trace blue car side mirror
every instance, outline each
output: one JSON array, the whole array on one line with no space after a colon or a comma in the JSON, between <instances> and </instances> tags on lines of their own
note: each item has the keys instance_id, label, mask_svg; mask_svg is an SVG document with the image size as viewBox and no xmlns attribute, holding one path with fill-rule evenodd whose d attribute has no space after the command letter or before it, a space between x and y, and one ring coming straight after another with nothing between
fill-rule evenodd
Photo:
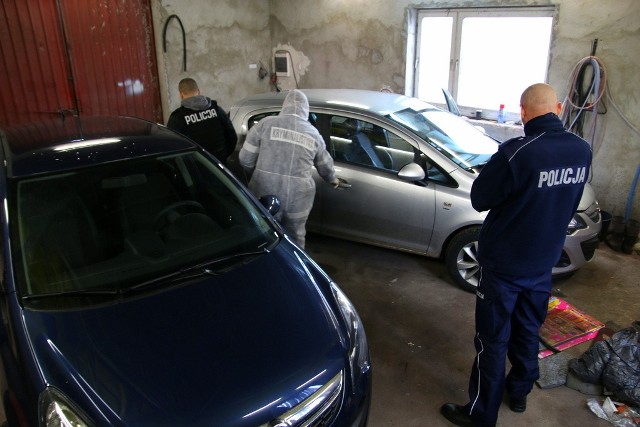
<instances>
[{"instance_id":1,"label":"blue car side mirror","mask_svg":"<svg viewBox=\"0 0 640 427\"><path fill-rule=\"evenodd\" d=\"M280 209L281 203L278 197L274 195L265 195L258 198L261 203L268 211L271 215L275 215Z\"/></svg>"}]
</instances>

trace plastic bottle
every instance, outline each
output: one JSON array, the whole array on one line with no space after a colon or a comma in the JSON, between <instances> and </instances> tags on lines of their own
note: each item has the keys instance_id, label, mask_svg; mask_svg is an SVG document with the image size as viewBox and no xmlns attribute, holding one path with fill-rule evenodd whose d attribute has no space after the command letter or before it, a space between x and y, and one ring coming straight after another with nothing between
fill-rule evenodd
<instances>
[{"instance_id":1,"label":"plastic bottle","mask_svg":"<svg viewBox=\"0 0 640 427\"><path fill-rule=\"evenodd\" d=\"M504 104L500 104L500 106L497 117L497 122L500 123L504 123L505 121L505 119Z\"/></svg>"}]
</instances>

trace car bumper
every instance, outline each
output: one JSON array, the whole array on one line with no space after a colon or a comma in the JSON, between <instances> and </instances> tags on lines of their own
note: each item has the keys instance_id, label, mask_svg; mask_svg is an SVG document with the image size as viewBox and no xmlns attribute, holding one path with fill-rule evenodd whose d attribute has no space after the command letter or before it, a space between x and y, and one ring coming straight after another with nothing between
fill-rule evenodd
<instances>
[{"instance_id":1,"label":"car bumper","mask_svg":"<svg viewBox=\"0 0 640 427\"><path fill-rule=\"evenodd\" d=\"M566 237L565 244L559 261L553 269L553 275L560 275L572 272L580 268L593 259L597 248L599 244L599 235L602 225L600 211L590 213L584 212L579 214L582 219L587 226Z\"/></svg>"},{"instance_id":2,"label":"car bumper","mask_svg":"<svg viewBox=\"0 0 640 427\"><path fill-rule=\"evenodd\" d=\"M565 245L559 262L553 269L553 275L569 273L574 271L580 268L592 259L595 255L595 251L600 241L597 234L586 240L573 242L569 245Z\"/></svg>"},{"instance_id":3,"label":"car bumper","mask_svg":"<svg viewBox=\"0 0 640 427\"><path fill-rule=\"evenodd\" d=\"M350 427L366 427L368 422L368 416L370 408L371 398L371 386L372 388L371 375L372 372L370 368L361 380L358 392L345 398L343 404L352 409L344 412L345 417L339 417L339 418L334 425L347 425Z\"/></svg>"}]
</instances>

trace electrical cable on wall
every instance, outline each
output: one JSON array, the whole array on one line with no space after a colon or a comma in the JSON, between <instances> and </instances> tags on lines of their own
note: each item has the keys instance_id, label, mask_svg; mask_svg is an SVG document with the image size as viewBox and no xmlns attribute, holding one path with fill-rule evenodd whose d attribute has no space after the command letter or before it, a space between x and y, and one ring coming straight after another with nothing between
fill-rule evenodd
<instances>
[{"instance_id":1,"label":"electrical cable on wall","mask_svg":"<svg viewBox=\"0 0 640 427\"><path fill-rule=\"evenodd\" d=\"M187 61L186 40L186 36L183 24L178 16L174 14L169 16L166 21L163 30L163 52L167 52L167 29L169 24L172 19L176 19L181 29L182 38L183 56L183 71L187 72Z\"/></svg>"},{"instance_id":2,"label":"electrical cable on wall","mask_svg":"<svg viewBox=\"0 0 640 427\"><path fill-rule=\"evenodd\" d=\"M627 205L625 213L625 222L628 222L630 219L633 201L637 184L640 177L640 164L639 164L634 177L629 193L627 201Z\"/></svg>"},{"instance_id":3,"label":"electrical cable on wall","mask_svg":"<svg viewBox=\"0 0 640 427\"><path fill-rule=\"evenodd\" d=\"M567 95L564 100L561 115L561 119L565 127L575 133L592 143L594 142L596 127L595 116L588 134L584 134L584 112L598 112L598 114L605 114L607 110L603 103L603 111L597 110L603 98L619 115L626 124L631 128L633 132L640 136L640 130L627 119L612 97L608 85L608 78L606 69L604 63L598 58L594 56L590 56L584 58L578 62L571 74ZM592 67L594 71L594 78L587 92L582 92L583 83L582 79L584 76L584 67ZM591 98L593 101L589 102Z\"/></svg>"},{"instance_id":4,"label":"electrical cable on wall","mask_svg":"<svg viewBox=\"0 0 640 427\"><path fill-rule=\"evenodd\" d=\"M636 135L640 136L640 130L628 120L613 99L608 88L608 76L603 62L594 55L597 44L596 38L592 55L584 58L578 62L572 71L566 96L563 102L563 106L560 118L567 129L582 137L590 143L595 154L595 140L597 129L597 114L606 114L607 110L604 100L613 108ZM640 166L639 164L628 195L625 217L625 221L629 221L631 213L631 208L640 173ZM591 80L586 91L584 91L585 74L591 69ZM588 118L585 113L593 113L589 128L585 130Z\"/></svg>"},{"instance_id":5,"label":"electrical cable on wall","mask_svg":"<svg viewBox=\"0 0 640 427\"><path fill-rule=\"evenodd\" d=\"M271 78L270 82L273 86L275 91L277 92L281 92L281 89L278 83L278 80L276 72L272 72L271 74Z\"/></svg>"},{"instance_id":6,"label":"electrical cable on wall","mask_svg":"<svg viewBox=\"0 0 640 427\"><path fill-rule=\"evenodd\" d=\"M262 80L269 74L266 68L263 64L262 61L259 61L260 65L258 72L258 76L260 80Z\"/></svg>"},{"instance_id":7,"label":"electrical cable on wall","mask_svg":"<svg viewBox=\"0 0 640 427\"><path fill-rule=\"evenodd\" d=\"M602 101L607 87L607 75L603 63L595 56L589 56L578 62L571 74L567 95L564 100L561 115L561 120L567 129L587 140L593 147L596 134L598 115L607 113L606 106ZM585 77L591 71L591 81L585 89ZM593 113L590 117L587 113Z\"/></svg>"}]
</instances>

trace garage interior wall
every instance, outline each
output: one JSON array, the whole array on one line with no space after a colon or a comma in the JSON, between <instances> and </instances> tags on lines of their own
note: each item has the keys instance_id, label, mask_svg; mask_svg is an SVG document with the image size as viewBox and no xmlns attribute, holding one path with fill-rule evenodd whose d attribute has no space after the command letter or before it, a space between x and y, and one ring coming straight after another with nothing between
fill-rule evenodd
<instances>
[{"instance_id":1,"label":"garage interior wall","mask_svg":"<svg viewBox=\"0 0 640 427\"><path fill-rule=\"evenodd\" d=\"M640 122L640 79L636 78L640 65L640 56L636 54L640 45L640 2L636 0L555 0L485 1L335 0L153 0L152 4L163 107L166 120L171 110L180 105L176 82L189 75L197 79L203 93L215 99L227 110L233 103L250 94L274 90L267 77L260 80L257 67L261 64L272 72L272 55L277 51L287 52L292 62L293 76L279 78L280 88L353 88L379 90L386 87L404 94L407 39L412 36L407 29L409 11L418 8L515 6L545 5L557 7L551 50L549 80L562 98L568 93L571 74L577 63L590 54L594 38L599 40L596 54L606 67L608 92L623 115L607 102L607 113L598 118L598 136L593 144L594 156L591 181L603 209L615 215L625 215L628 201L632 200L631 218L640 220L640 187L631 195L632 184L640 161L640 136L637 132ZM185 28L187 59L187 72L182 69L182 34L177 24L171 23L167 30L167 52L162 51L162 28L167 18L174 14L179 16ZM479 42L479 48L500 49L499 39ZM626 121L635 126L635 131Z\"/></svg>"},{"instance_id":2,"label":"garage interior wall","mask_svg":"<svg viewBox=\"0 0 640 427\"><path fill-rule=\"evenodd\" d=\"M607 101L607 113L598 118L599 137L593 142L594 157L591 181L603 208L614 215L624 215L627 207L631 207L630 218L640 219L640 186L631 192L640 161L640 136L637 131L640 120L640 79L636 78L640 65L640 2L636 0L474 0L429 0L420 2L404 0L150 0L158 68L158 81L164 122L170 112L180 104L176 83L185 76L193 77L199 82L203 93L215 99L226 109L245 96L274 89L269 77L259 78L260 66L272 72L272 59L275 52L286 52L292 63L292 75L279 78L279 88L354 88L378 90L386 88L403 94L407 85L405 78L407 41L414 35L408 26L410 11L423 8L555 5L557 11L550 58L549 81L563 98L568 92L569 78L576 64L590 54L594 38L599 40L597 55L606 67L607 93L615 103ZM479 42L479 48L500 49L499 39ZM56 87L67 99L69 92L55 85L33 94L38 99ZM173 14L181 20L173 20L163 28ZM178 22L184 26L184 36ZM9 39L5 32L3 42Z\"/></svg>"}]
</instances>

